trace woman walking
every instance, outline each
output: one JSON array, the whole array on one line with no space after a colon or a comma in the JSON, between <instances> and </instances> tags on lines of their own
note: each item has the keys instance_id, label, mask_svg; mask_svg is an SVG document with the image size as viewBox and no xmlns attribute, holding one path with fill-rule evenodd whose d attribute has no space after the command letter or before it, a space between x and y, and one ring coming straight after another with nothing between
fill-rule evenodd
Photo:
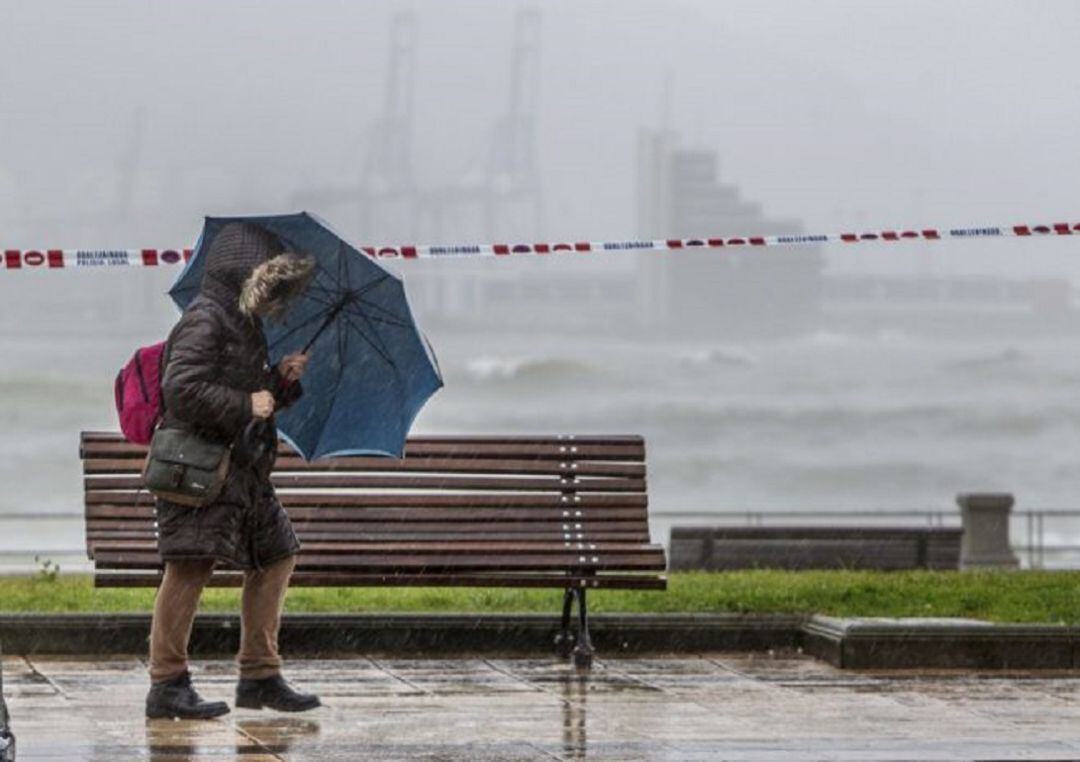
<instances>
[{"instance_id":1,"label":"woman walking","mask_svg":"<svg viewBox=\"0 0 1080 762\"><path fill-rule=\"evenodd\" d=\"M230 223L218 233L208 251L200 293L188 307L168 338L163 361L162 392L164 404L163 427L187 430L207 440L233 446L233 457L224 487L215 502L197 509L157 499L158 550L166 566L155 603L150 643L150 689L146 702L146 717L210 718L229 712L226 702L205 702L192 687L187 652L195 610L216 563L244 571L236 706L301 712L321 705L317 696L295 692L282 678L278 643L281 609L300 545L270 482L277 441L273 413L299 399L307 356L293 353L271 368L261 319L276 316L306 285L313 267L312 261L286 252L277 237L250 223Z\"/></svg>"}]
</instances>

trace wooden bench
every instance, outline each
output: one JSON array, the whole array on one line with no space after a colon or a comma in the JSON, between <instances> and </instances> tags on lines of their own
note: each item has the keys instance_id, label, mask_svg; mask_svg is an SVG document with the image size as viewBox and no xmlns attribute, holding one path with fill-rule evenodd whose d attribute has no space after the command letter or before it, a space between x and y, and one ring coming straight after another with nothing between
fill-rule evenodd
<instances>
[{"instance_id":1,"label":"wooden bench","mask_svg":"<svg viewBox=\"0 0 1080 762\"><path fill-rule=\"evenodd\" d=\"M444 436L409 438L404 458L346 457L306 462L283 443L272 479L303 546L291 584L299 586L450 586L555 588L564 590L561 625L555 650L585 668L591 663L586 594L587 589L666 589L664 547L650 542L647 512L645 449L641 436ZM87 553L94 566L96 587L158 586L161 578L152 496L142 489L141 472L146 448L128 443L117 433L82 432L80 453L84 472ZM237 587L243 578L236 570L218 569L210 584ZM569 629L575 599L579 613L576 637Z\"/></svg>"}]
</instances>

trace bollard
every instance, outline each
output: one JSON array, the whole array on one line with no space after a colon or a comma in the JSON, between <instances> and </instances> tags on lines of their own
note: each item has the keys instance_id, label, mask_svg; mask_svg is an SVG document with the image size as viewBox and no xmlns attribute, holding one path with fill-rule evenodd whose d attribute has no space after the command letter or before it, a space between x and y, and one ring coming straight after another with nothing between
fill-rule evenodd
<instances>
[{"instance_id":1,"label":"bollard","mask_svg":"<svg viewBox=\"0 0 1080 762\"><path fill-rule=\"evenodd\" d=\"M963 535L961 549L961 568L1018 568L1019 562L1010 545L1009 536L1009 520L1015 497L1007 493L963 493L955 497L962 514Z\"/></svg>"}]
</instances>

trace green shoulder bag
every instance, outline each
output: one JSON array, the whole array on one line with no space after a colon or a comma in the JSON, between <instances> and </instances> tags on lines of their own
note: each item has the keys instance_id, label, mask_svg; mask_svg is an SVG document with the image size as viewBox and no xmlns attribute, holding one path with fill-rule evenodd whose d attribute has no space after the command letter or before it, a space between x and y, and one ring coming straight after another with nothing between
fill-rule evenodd
<instances>
[{"instance_id":1,"label":"green shoulder bag","mask_svg":"<svg viewBox=\"0 0 1080 762\"><path fill-rule=\"evenodd\" d=\"M145 487L158 498L190 507L202 507L215 501L221 492L228 474L231 458L231 446L210 442L191 432L173 428L159 428L154 432L143 472Z\"/></svg>"}]
</instances>

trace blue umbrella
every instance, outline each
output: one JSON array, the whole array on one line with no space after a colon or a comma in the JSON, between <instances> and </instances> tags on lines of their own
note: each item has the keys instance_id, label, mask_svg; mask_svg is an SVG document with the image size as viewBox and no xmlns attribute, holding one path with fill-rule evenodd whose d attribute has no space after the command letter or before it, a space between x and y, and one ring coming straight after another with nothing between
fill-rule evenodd
<instances>
[{"instance_id":1,"label":"blue umbrella","mask_svg":"<svg viewBox=\"0 0 1080 762\"><path fill-rule=\"evenodd\" d=\"M407 433L420 408L444 384L432 349L415 324L401 279L355 249L314 215L304 212L288 215L207 218L191 259L169 293L182 310L199 293L207 252L220 229L231 222L249 222L278 235L287 250L308 255L316 261L315 275L305 293L296 299L282 319L264 321L272 363L290 352L311 350L310 359L303 381L305 395L276 417L280 435L306 459L348 454L402 456Z\"/></svg>"}]
</instances>

